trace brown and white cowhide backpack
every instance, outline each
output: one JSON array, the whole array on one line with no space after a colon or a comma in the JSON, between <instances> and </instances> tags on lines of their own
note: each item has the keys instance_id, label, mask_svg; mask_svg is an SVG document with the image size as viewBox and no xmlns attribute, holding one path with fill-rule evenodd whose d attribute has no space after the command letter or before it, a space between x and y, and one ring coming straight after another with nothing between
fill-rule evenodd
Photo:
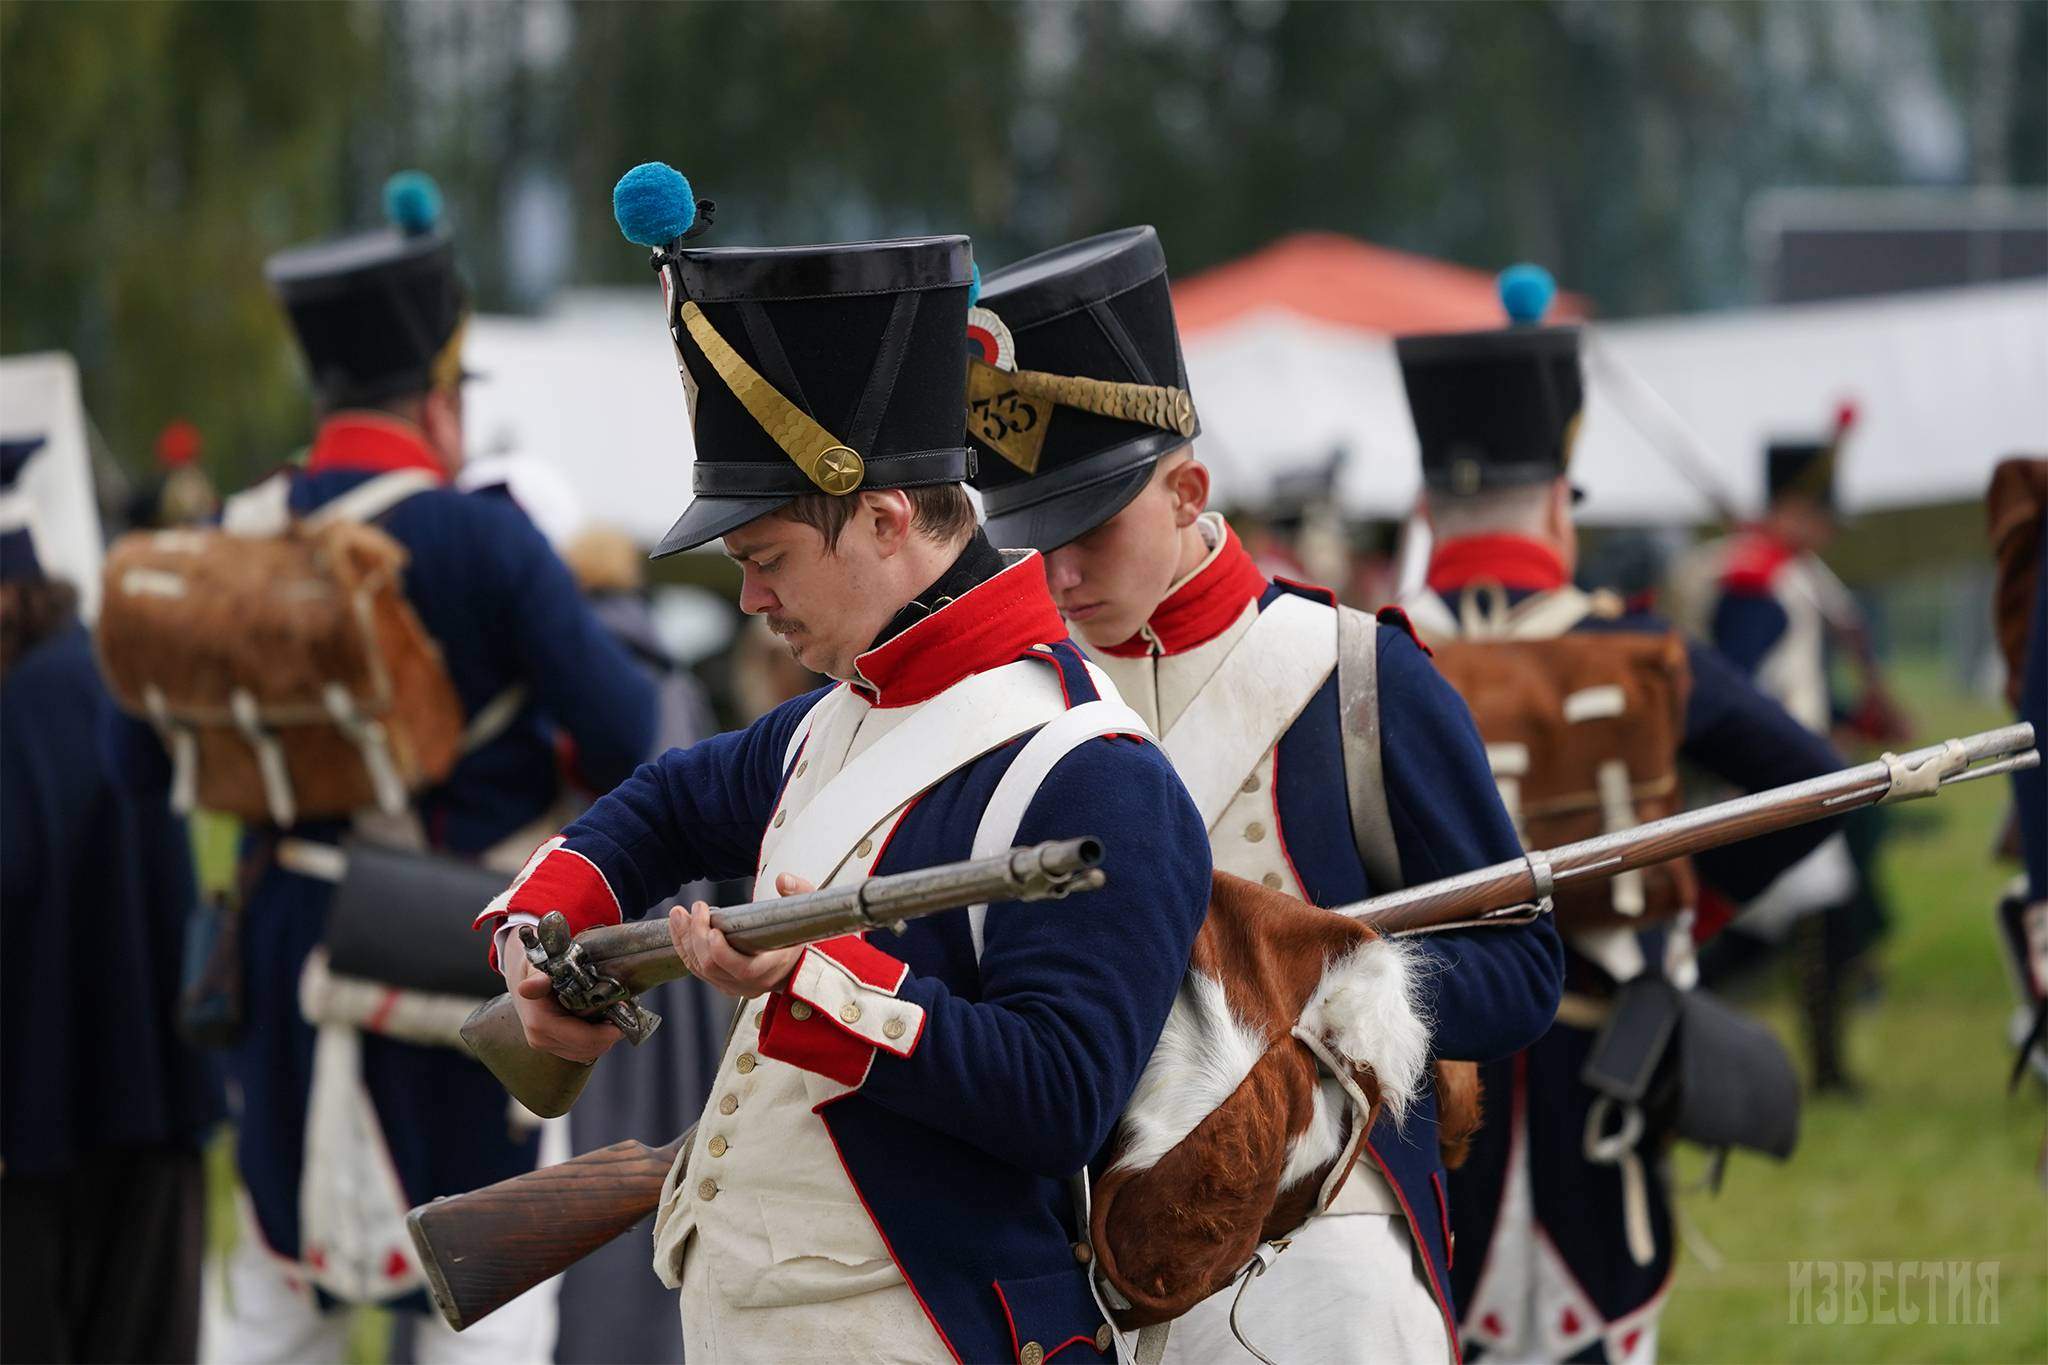
<instances>
[{"instance_id":1,"label":"brown and white cowhide backpack","mask_svg":"<svg viewBox=\"0 0 2048 1365\"><path fill-rule=\"evenodd\" d=\"M1366 924L1226 873L1216 873L1188 971L1152 1056L1110 1142L1109 1156L1087 1199L1088 1241L1115 1320L1127 1330L1168 1322L1238 1279L1264 1244L1287 1236L1335 1199L1382 1111L1402 1119L1432 1069L1430 1023L1419 1003L1420 953L1406 942L1382 937ZM1071 709L1028 740L991 799L975 841L975 857L1008 848L1024 807L1052 766L1076 745L1100 734L1146 734L1142 720L1119 702L1097 701ZM1477 1071L1469 1062L1434 1062L1440 1140L1447 1164L1456 1165L1480 1119ZM979 957L986 907L970 910L971 934Z\"/></svg>"}]
</instances>

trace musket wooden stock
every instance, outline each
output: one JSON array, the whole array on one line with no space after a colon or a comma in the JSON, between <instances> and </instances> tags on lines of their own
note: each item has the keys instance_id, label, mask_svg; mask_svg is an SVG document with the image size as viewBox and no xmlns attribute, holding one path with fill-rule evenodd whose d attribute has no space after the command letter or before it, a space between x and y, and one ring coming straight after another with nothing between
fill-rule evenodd
<instances>
[{"instance_id":1,"label":"musket wooden stock","mask_svg":"<svg viewBox=\"0 0 2048 1365\"><path fill-rule=\"evenodd\" d=\"M410 1211L406 1221L434 1302L450 1325L458 1332L628 1231L655 1211L664 1180L687 1139L688 1133L663 1147L653 1149L638 1141L625 1141L464 1194L439 1199Z\"/></svg>"}]
</instances>

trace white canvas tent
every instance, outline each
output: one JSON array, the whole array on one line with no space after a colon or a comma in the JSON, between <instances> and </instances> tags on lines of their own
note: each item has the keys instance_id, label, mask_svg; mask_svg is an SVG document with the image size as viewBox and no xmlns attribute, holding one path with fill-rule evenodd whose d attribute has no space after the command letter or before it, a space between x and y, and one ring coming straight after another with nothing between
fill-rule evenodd
<instances>
[{"instance_id":1,"label":"white canvas tent","mask_svg":"<svg viewBox=\"0 0 2048 1365\"><path fill-rule=\"evenodd\" d=\"M1846 302L1597 324L1589 348L1587 409L1574 471L1590 495L1582 510L1589 522L1679 522L1712 517L1710 502L1656 448L1680 448L1738 511L1753 511L1761 498L1761 448L1772 435L1821 434L1841 399L1856 400L1861 416L1842 471L1843 501L1853 511L1977 498L2001 455L2048 445L2048 279ZM561 465L584 499L587 515L619 525L644 542L656 540L689 501L692 451L685 401L655 289L570 292L555 311L535 319L477 318L469 362L488 377L471 391L470 440L479 451L510 445ZM1186 337L1187 368L1205 431L1199 446L1225 503L1259 503L1277 478L1321 466L1339 446L1350 453L1339 492L1349 513L1394 518L1409 511L1417 489L1416 450L1389 338L1268 308Z\"/></svg>"},{"instance_id":2,"label":"white canvas tent","mask_svg":"<svg viewBox=\"0 0 2048 1365\"><path fill-rule=\"evenodd\" d=\"M80 592L80 611L88 621L95 618L99 599L103 541L92 477L90 451L76 365L71 356L57 351L0 358L0 435L11 439L41 435L46 445L28 462L19 484L30 509L30 528L35 540L38 559L47 574L70 581Z\"/></svg>"},{"instance_id":3,"label":"white canvas tent","mask_svg":"<svg viewBox=\"0 0 2048 1365\"><path fill-rule=\"evenodd\" d=\"M1737 511L1754 511L1762 500L1762 448L1772 435L1823 435L1840 400L1856 401L1860 418L1840 475L1844 505L1856 511L1981 497L1993 464L2005 454L2048 447L2048 280L1863 300L1601 324L1589 328L1586 411L1573 476L1590 494L1581 512L1591 522L1681 522L1713 517L1711 502L1664 455L1674 447ZM1270 310L1185 340L1186 361L1205 431L1202 448L1225 500L1256 503L1277 475L1318 466L1339 446L1349 452L1340 492L1348 512L1395 518L1411 508L1418 486L1417 449L1389 339Z\"/></svg>"}]
</instances>

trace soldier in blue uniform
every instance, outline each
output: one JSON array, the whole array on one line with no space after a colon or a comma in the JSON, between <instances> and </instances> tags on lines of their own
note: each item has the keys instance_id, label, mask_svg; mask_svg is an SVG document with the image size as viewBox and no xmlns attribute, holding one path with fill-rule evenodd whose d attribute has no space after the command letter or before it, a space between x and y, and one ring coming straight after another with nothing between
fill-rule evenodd
<instances>
[{"instance_id":1,"label":"soldier in blue uniform","mask_svg":"<svg viewBox=\"0 0 2048 1365\"><path fill-rule=\"evenodd\" d=\"M1821 556L1840 529L1835 477L1857 414L1854 406L1844 403L1827 436L1773 439L1765 450L1766 509L1758 522L1701 547L1687 560L1679 578L1691 615L1720 652L1812 732L1875 743L1895 742L1905 735L1904 723L1881 685L1860 606ZM1764 894L1702 958L1708 983L1734 978L1785 944L1793 949L1799 966L1800 998L1814 1091L1853 1095L1862 1088L1846 1068L1843 1026L1863 958L1884 933L1889 918L1870 870L1890 812L1872 809L1851 816L1839 837L1825 842ZM1861 673L1862 694L1850 705L1840 704L1834 685L1836 659L1845 652Z\"/></svg>"},{"instance_id":2,"label":"soldier in blue uniform","mask_svg":"<svg viewBox=\"0 0 2048 1365\"><path fill-rule=\"evenodd\" d=\"M695 497L659 550L665 554L718 539L743 572L741 606L767 621L803 664L840 681L642 769L539 851L509 892L484 912L533 1043L568 1057L596 1056L618 1033L565 1016L499 928L557 908L578 928L638 916L686 880L754 875L759 896L922 867L1037 840L1092 835L1104 841L1107 888L1068 901L922 918L900 936L851 937L744 958L722 942L701 906L669 921L687 967L746 1000L690 1147L677 1160L657 1214L655 1268L677 1289L690 1361L1100 1361L1115 1343L1090 1287L1088 1251L1067 1184L1107 1143L1166 1020L1207 905L1210 864L1198 817L1141 720L1101 692L1054 609L1039 556L998 553L977 528L963 484L974 465L963 431L962 349L972 266L966 238L944 237L784 248L700 249L686 239L700 214L685 182L668 167L648 165L620 181L614 206L627 237L652 248L696 434Z\"/></svg>"},{"instance_id":3,"label":"soldier in blue uniform","mask_svg":"<svg viewBox=\"0 0 2048 1365\"><path fill-rule=\"evenodd\" d=\"M396 176L386 195L394 227L289 250L270 259L266 273L300 339L322 420L303 466L289 473L289 506L303 515L391 470L421 470L434 485L396 504L378 523L409 552L405 595L436 642L466 715L495 714L495 732L471 744L445 781L422 792L399 827L379 834L511 869L546 833L563 784L557 741L566 736L583 779L614 783L648 755L654 719L653 688L596 618L539 531L510 499L461 493L446 485L463 460L461 341L468 305L430 180ZM422 1359L548 1360L553 1338L551 1289L519 1302L507 1321L455 1337L429 1308L401 1216L405 1207L523 1173L536 1163L537 1127L514 1114L490 1073L462 1053L363 1032L355 1068L316 1063L316 1031L300 1013L300 979L335 894L332 848L350 831L348 821L251 828L244 849L247 1033L230 1060L240 1091L238 1162L254 1214L230 1271L227 1357L244 1361L341 1357L348 1315L332 1311L336 1300L381 1301L428 1317L418 1348ZM372 1175L343 1191L306 1169L315 1084L374 1108L369 1131L336 1138Z\"/></svg>"},{"instance_id":4,"label":"soldier in blue uniform","mask_svg":"<svg viewBox=\"0 0 2048 1365\"><path fill-rule=\"evenodd\" d=\"M1086 239L990 273L970 319L970 433L981 449L980 486L995 543L1043 551L1054 597L1091 659L1160 736L1202 812L1217 867L1319 905L1337 905L1516 857L1520 851L1465 705L1433 668L1397 613L1374 620L1338 610L1328 591L1266 578L1219 515L1207 510L1210 477L1190 446L1198 431L1167 287L1167 263L1154 230L1143 226ZM1241 1341L1280 1360L1448 1359L1456 1350L1436 1095L1423 1093L1401 1124L1383 1115L1331 1209L1310 1220L1240 1306ZM1437 1059L1486 1060L1510 1055L1548 1028L1561 982L1558 940L1546 920L1520 928L1444 934L1414 941L1421 957L1410 989ZM1166 1340L1169 1359L1250 1361L1231 1324L1228 1289L1175 1322ZM1370 747L1371 774L1346 753L1361 739ZM1359 670L1377 681L1377 695L1355 696Z\"/></svg>"},{"instance_id":5,"label":"soldier in blue uniform","mask_svg":"<svg viewBox=\"0 0 2048 1365\"><path fill-rule=\"evenodd\" d=\"M0 1271L9 1301L0 1325L0 1356L8 1360L189 1361L198 1350L200 1266L205 1203L200 1143L220 1111L218 1085L203 1062L174 1033L182 936L196 898L185 825L165 805L168 771L122 772L104 746L122 722L99 675L72 584L46 576L35 550L31 499L16 478L44 441L24 436L0 442L0 906L11 967L0 1028Z\"/></svg>"},{"instance_id":6,"label":"soldier in blue uniform","mask_svg":"<svg viewBox=\"0 0 2048 1365\"><path fill-rule=\"evenodd\" d=\"M1481 1068L1487 1113L1467 1162L1450 1176L1451 1215L1462 1253L1453 1271L1469 1359L1643 1362L1655 1358L1656 1327L1673 1266L1670 1210L1656 1117L1633 1142L1610 1143L1612 1124L1590 1135L1588 1117L1599 1098L1579 1077L1619 985L1655 973L1684 989L1693 979L1689 906L1677 910L1657 930L1579 929L1565 922L1565 992L1556 1026L1531 1048ZM1426 587L1406 604L1426 640L1516 641L1595 632L1650 638L1670 635L1667 624L1571 586L1578 545L1566 468L1580 417L1582 387L1577 329L1538 326L1552 292L1547 275L1529 266L1503 275L1503 298L1516 325L1495 331L1399 339L1397 352L1422 452L1426 510L1436 537ZM1715 649L1688 640L1680 752L1687 761L1748 792L1802 780L1842 766L1831 748L1758 691ZM1700 857L1699 878L1732 900L1746 900L1827 835L1826 825L1808 825ZM1480 732L1494 742L1483 708Z\"/></svg>"}]
</instances>

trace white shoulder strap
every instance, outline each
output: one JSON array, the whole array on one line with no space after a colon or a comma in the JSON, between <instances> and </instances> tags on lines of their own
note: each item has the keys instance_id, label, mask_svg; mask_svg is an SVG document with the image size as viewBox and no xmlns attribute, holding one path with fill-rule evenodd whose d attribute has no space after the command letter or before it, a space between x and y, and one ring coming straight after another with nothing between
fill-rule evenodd
<instances>
[{"instance_id":1,"label":"white shoulder strap","mask_svg":"<svg viewBox=\"0 0 2048 1365\"><path fill-rule=\"evenodd\" d=\"M1023 660L968 677L922 705L808 795L796 799L785 789L786 824L770 827L763 839L761 877L790 870L822 887L828 885L858 843L890 815L959 768L1014 739L1056 714L1064 701L1055 680L1035 661Z\"/></svg>"},{"instance_id":2,"label":"white shoulder strap","mask_svg":"<svg viewBox=\"0 0 2048 1365\"><path fill-rule=\"evenodd\" d=\"M1023 815L1050 771L1068 754L1087 740L1114 734L1129 734L1152 738L1143 718L1121 701L1095 700L1073 707L1042 726L1023 746L997 785L977 829L970 856L976 859L994 856L1014 846ZM986 903L969 908L969 926L975 957L978 963L984 950Z\"/></svg>"},{"instance_id":3,"label":"white shoulder strap","mask_svg":"<svg viewBox=\"0 0 2048 1365\"><path fill-rule=\"evenodd\" d=\"M402 502L422 492L441 486L442 480L432 472L417 467L390 471L369 479L342 495L324 504L304 519L307 526L315 528L342 522L366 523L389 511Z\"/></svg>"},{"instance_id":4,"label":"white shoulder strap","mask_svg":"<svg viewBox=\"0 0 2048 1365\"><path fill-rule=\"evenodd\" d=\"M1165 735L1162 744L1199 809L1206 828L1213 829L1247 777L1292 725L1330 675L1337 661L1336 617L1327 605L1289 594L1268 605Z\"/></svg>"}]
</instances>

